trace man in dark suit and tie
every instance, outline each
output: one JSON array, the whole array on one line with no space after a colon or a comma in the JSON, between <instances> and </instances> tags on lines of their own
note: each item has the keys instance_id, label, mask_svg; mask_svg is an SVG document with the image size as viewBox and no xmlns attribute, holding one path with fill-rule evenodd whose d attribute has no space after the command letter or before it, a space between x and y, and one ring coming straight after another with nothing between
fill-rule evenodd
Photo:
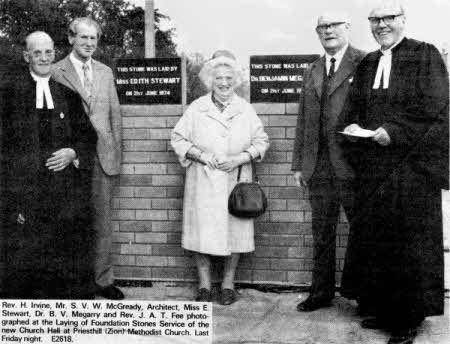
<instances>
[{"instance_id":1,"label":"man in dark suit and tie","mask_svg":"<svg viewBox=\"0 0 450 344\"><path fill-rule=\"evenodd\" d=\"M51 65L54 59L53 40L44 32L37 31L27 36L24 57L28 67L14 73L3 89L3 97L8 100L2 107L2 203L1 215L4 234L4 248L0 250L6 255L6 273L4 277L4 298L68 299L93 298L92 286L93 268L91 253L92 235L90 198L91 194L91 176L94 160L97 136L83 110L80 97L76 93L51 79Z\"/></svg>"},{"instance_id":2,"label":"man in dark suit and tie","mask_svg":"<svg viewBox=\"0 0 450 344\"><path fill-rule=\"evenodd\" d=\"M54 65L53 74L56 80L80 94L87 114L98 135L97 152L94 169L93 180L93 202L95 210L94 225L96 236L95 280L97 285L96 292L99 295L109 299L124 299L122 291L113 285L112 244L112 212L111 207L113 187L120 172L121 156L121 120L120 106L115 86L112 70L101 62L94 60L92 56L96 50L101 31L99 24L90 18L84 17L74 19L69 26L68 39L73 48L69 55Z\"/></svg>"},{"instance_id":3,"label":"man in dark suit and tie","mask_svg":"<svg viewBox=\"0 0 450 344\"><path fill-rule=\"evenodd\" d=\"M405 37L406 17L404 7L396 0L384 1L373 7L368 19L374 38L380 44L380 49L367 55L360 64L355 74L353 88L349 95L349 105L344 114L346 127L345 132L353 133L361 128L372 130L372 137L349 141L345 151L356 172L357 187L355 214L351 226L341 287L341 295L357 300L373 317L362 320L362 327L384 329L390 332L389 344L411 344L420 325L427 316L442 315L444 311L444 269L441 190L449 188L449 82L447 69L439 52L433 45Z\"/></svg>"},{"instance_id":4,"label":"man in dark suit and tie","mask_svg":"<svg viewBox=\"0 0 450 344\"><path fill-rule=\"evenodd\" d=\"M336 227L339 216L340 206L343 205L348 219L353 216L353 171L344 158L337 136L336 127L341 120L341 113L356 67L364 56L363 52L349 45L349 34L350 26L348 18L342 13L330 13L319 16L316 31L320 41L325 50L325 55L313 63L305 73L303 92L300 99L298 122L294 146L292 168L297 186L308 186L312 211L313 257L314 261L311 290L308 298L297 305L297 311L310 311L329 306L335 294Z\"/></svg>"}]
</instances>

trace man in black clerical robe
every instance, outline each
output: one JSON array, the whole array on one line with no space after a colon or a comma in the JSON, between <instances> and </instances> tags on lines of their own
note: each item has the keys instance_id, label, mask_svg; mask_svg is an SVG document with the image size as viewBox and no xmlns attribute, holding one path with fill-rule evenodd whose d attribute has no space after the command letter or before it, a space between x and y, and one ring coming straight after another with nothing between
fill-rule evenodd
<instances>
[{"instance_id":1,"label":"man in black clerical robe","mask_svg":"<svg viewBox=\"0 0 450 344\"><path fill-rule=\"evenodd\" d=\"M2 220L4 235L4 253L6 257L3 297L8 298L47 299L92 298L93 269L90 243L92 234L90 197L91 187L90 182L97 137L83 108L79 96L74 92L52 80L50 76L50 68L54 58L53 41L45 32L34 32L27 37L24 57L29 66L15 74L3 89L2 124Z\"/></svg>"},{"instance_id":2,"label":"man in black clerical robe","mask_svg":"<svg viewBox=\"0 0 450 344\"><path fill-rule=\"evenodd\" d=\"M381 328L389 330L392 335L388 343L412 343L416 330L426 316L443 314L444 300L443 237L441 203L441 189L448 189L449 168L448 163L449 144L448 123L449 100L448 73L439 52L433 45L407 38L403 34L405 22L404 10L397 2L391 2L374 9L369 18L374 38L381 44L381 49L366 56L357 69L346 110L346 131L357 135L359 127L374 131L372 138L346 139L346 153L357 174L357 193L355 217L352 221L341 287L341 294L358 302L360 311L374 317L363 320L362 326L368 328Z\"/></svg>"}]
</instances>

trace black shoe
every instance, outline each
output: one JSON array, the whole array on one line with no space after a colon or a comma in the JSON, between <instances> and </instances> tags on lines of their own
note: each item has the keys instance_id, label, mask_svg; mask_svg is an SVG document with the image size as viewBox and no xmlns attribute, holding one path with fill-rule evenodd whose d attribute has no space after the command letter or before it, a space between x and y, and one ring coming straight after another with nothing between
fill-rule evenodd
<instances>
[{"instance_id":1,"label":"black shoe","mask_svg":"<svg viewBox=\"0 0 450 344\"><path fill-rule=\"evenodd\" d=\"M111 284L111 285L104 287L99 287L98 285L97 289L96 294L110 300L122 300L124 299L124 295L122 291L116 287Z\"/></svg>"},{"instance_id":2,"label":"black shoe","mask_svg":"<svg viewBox=\"0 0 450 344\"><path fill-rule=\"evenodd\" d=\"M361 321L361 327L367 329L381 329L385 330L389 328L388 324L387 324L379 319L374 317L370 317L372 318L368 318Z\"/></svg>"},{"instance_id":3,"label":"black shoe","mask_svg":"<svg viewBox=\"0 0 450 344\"><path fill-rule=\"evenodd\" d=\"M211 302L211 291L206 288L200 288L195 299L195 301L200 302Z\"/></svg>"},{"instance_id":4,"label":"black shoe","mask_svg":"<svg viewBox=\"0 0 450 344\"><path fill-rule=\"evenodd\" d=\"M407 329L401 330L393 332L392 333L390 338L388 342L388 344L412 344L417 334L417 329L415 328L409 328Z\"/></svg>"},{"instance_id":5,"label":"black shoe","mask_svg":"<svg viewBox=\"0 0 450 344\"><path fill-rule=\"evenodd\" d=\"M234 291L236 290L224 288L226 289L222 289L220 297L220 303L223 305L229 305L235 302L236 300L236 292Z\"/></svg>"},{"instance_id":6,"label":"black shoe","mask_svg":"<svg viewBox=\"0 0 450 344\"><path fill-rule=\"evenodd\" d=\"M328 307L332 304L330 299L322 299L310 297L309 297L304 301L302 302L297 305L297 311L302 312L310 312L316 310L320 308Z\"/></svg>"}]
</instances>

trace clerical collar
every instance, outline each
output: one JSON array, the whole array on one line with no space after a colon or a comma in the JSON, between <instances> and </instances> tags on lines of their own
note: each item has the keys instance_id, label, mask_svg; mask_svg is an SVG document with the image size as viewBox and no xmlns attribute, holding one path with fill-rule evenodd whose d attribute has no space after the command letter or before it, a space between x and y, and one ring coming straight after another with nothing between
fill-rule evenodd
<instances>
[{"instance_id":1,"label":"clerical collar","mask_svg":"<svg viewBox=\"0 0 450 344\"><path fill-rule=\"evenodd\" d=\"M54 105L51 93L49 87L49 83L50 75L46 77L42 77L37 75L30 70L31 77L36 81L36 109L43 109L44 107L44 97L47 105L47 109L54 109Z\"/></svg>"},{"instance_id":2,"label":"clerical collar","mask_svg":"<svg viewBox=\"0 0 450 344\"><path fill-rule=\"evenodd\" d=\"M381 85L383 89L389 89L389 82L392 64L392 50L404 39L403 35L397 42L387 49L383 50L380 47L381 54L378 65L373 86L372 89L379 89Z\"/></svg>"},{"instance_id":3,"label":"clerical collar","mask_svg":"<svg viewBox=\"0 0 450 344\"><path fill-rule=\"evenodd\" d=\"M329 71L330 67L330 62L331 58L334 58L335 60L335 65L334 72L336 72L337 71L339 66L348 47L348 44L345 45L345 46L333 55L328 54L330 53L325 52L326 68L327 71Z\"/></svg>"}]
</instances>

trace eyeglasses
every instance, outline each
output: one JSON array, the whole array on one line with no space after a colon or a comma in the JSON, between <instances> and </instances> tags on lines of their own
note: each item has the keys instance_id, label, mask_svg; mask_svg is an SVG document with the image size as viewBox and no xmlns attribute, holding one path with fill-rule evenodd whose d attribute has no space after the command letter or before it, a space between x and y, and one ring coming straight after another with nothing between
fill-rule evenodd
<instances>
[{"instance_id":1,"label":"eyeglasses","mask_svg":"<svg viewBox=\"0 0 450 344\"><path fill-rule=\"evenodd\" d=\"M316 28L317 32L324 33L329 29L335 29L339 26L346 23L347 22L333 22L335 23L331 23L320 25L319 24Z\"/></svg>"},{"instance_id":2,"label":"eyeglasses","mask_svg":"<svg viewBox=\"0 0 450 344\"><path fill-rule=\"evenodd\" d=\"M387 25L391 24L394 22L395 18L403 15L403 13L399 13L401 14L390 15L379 17L369 17L368 19L371 25L379 25L381 22L382 21Z\"/></svg>"}]
</instances>

